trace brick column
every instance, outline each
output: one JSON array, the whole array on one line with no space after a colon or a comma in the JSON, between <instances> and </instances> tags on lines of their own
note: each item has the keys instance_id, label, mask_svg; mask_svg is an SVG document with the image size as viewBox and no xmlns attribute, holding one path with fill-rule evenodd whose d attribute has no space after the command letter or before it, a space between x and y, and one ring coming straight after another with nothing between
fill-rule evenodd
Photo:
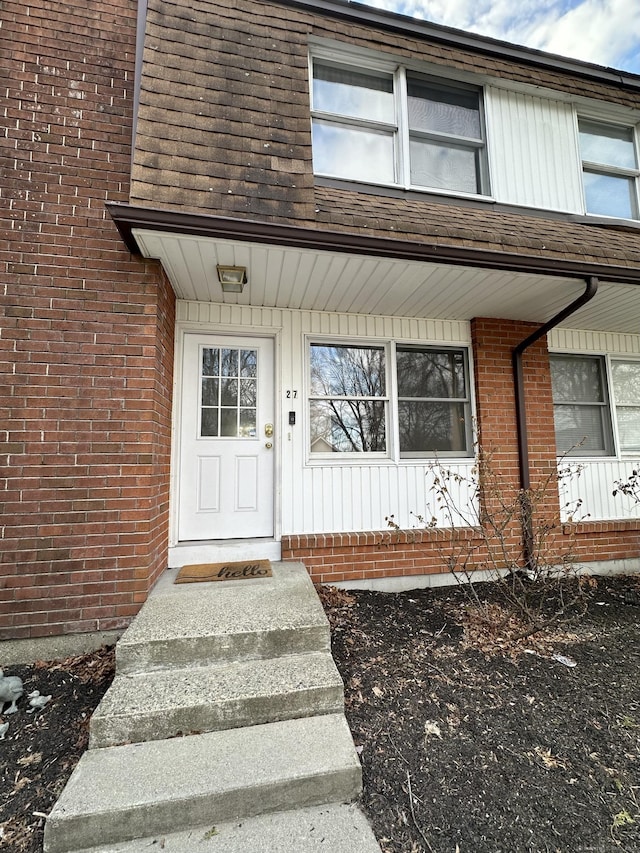
<instances>
[{"instance_id":1,"label":"brick column","mask_svg":"<svg viewBox=\"0 0 640 853\"><path fill-rule=\"evenodd\" d=\"M507 501L513 501L520 487L518 457L515 390L512 363L512 353L515 347L540 326L535 324L488 318L475 318L471 325L473 345L479 445L489 458L492 473ZM546 338L542 338L526 350L523 356L524 388L532 494L544 489L544 495L535 499L534 526L551 525L555 528L547 542L551 556L560 545L559 506L556 476L557 468L550 370ZM522 540L521 525L513 525L510 540L513 544ZM487 511L496 512L496 497L487 495Z\"/></svg>"}]
</instances>

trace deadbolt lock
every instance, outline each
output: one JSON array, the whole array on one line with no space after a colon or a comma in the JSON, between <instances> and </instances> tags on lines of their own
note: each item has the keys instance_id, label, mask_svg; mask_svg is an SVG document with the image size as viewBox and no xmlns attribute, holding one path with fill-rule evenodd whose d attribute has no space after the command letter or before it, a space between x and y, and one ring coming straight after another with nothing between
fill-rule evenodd
<instances>
[{"instance_id":1,"label":"deadbolt lock","mask_svg":"<svg viewBox=\"0 0 640 853\"><path fill-rule=\"evenodd\" d=\"M273 436L273 424L269 423L265 425L264 432L266 437L270 437Z\"/></svg>"}]
</instances>

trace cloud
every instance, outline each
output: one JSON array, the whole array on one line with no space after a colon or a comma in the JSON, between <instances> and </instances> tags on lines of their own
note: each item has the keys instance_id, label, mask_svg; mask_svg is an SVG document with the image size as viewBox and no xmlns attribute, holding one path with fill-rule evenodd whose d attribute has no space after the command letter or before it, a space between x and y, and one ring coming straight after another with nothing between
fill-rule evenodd
<instances>
[{"instance_id":1,"label":"cloud","mask_svg":"<svg viewBox=\"0 0 640 853\"><path fill-rule=\"evenodd\" d=\"M640 4L635 0L520 0L516 3L511 0L371 0L370 5L538 49L606 66L614 67L640 73Z\"/></svg>"}]
</instances>

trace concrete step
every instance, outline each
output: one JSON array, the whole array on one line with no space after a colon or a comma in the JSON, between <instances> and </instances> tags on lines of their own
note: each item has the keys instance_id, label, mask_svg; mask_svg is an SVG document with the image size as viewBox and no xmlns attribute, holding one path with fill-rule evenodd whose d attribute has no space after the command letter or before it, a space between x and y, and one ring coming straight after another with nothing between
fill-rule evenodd
<instances>
[{"instance_id":1,"label":"concrete step","mask_svg":"<svg viewBox=\"0 0 640 853\"><path fill-rule=\"evenodd\" d=\"M318 714L340 713L344 708L343 684L329 652L315 652L302 655L288 655L275 659L242 661L237 663L184 669L172 669L140 674L117 676L91 718L90 735L90 748L99 748L132 742L159 740L181 734L199 733L248 726Z\"/></svg>"},{"instance_id":2,"label":"concrete step","mask_svg":"<svg viewBox=\"0 0 640 853\"><path fill-rule=\"evenodd\" d=\"M328 622L306 570L301 563L272 563L273 577L212 583L174 584L177 570L166 571L142 609L116 646L116 670L120 674L211 664L234 660L274 658L282 654L297 654L312 651L330 651Z\"/></svg>"},{"instance_id":3,"label":"concrete step","mask_svg":"<svg viewBox=\"0 0 640 853\"><path fill-rule=\"evenodd\" d=\"M254 727L85 751L45 824L44 853L66 853L92 847L98 838L103 845L184 831L194 826L214 825L278 811L355 800L361 788L361 769L344 715L336 714L271 723Z\"/></svg>"},{"instance_id":4,"label":"concrete step","mask_svg":"<svg viewBox=\"0 0 640 853\"><path fill-rule=\"evenodd\" d=\"M139 853L146 850L157 850L161 847L162 853L251 853L380 853L380 848L366 819L355 804L340 804L314 807L259 816L238 822L207 824L187 831L86 849L76 853Z\"/></svg>"}]
</instances>

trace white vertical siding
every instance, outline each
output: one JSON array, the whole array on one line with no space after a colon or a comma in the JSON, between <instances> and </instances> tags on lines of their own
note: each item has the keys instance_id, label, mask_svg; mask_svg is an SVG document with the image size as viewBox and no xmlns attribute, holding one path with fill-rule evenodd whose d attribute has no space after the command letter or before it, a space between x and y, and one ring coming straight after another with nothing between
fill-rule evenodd
<instances>
[{"instance_id":1,"label":"white vertical siding","mask_svg":"<svg viewBox=\"0 0 640 853\"><path fill-rule=\"evenodd\" d=\"M557 328L548 333L548 345L550 350L565 351L571 351L585 353L608 353L618 355L626 355L634 357L640 356L640 335Z\"/></svg>"},{"instance_id":2,"label":"white vertical siding","mask_svg":"<svg viewBox=\"0 0 640 853\"><path fill-rule=\"evenodd\" d=\"M640 519L640 506L631 499L619 493L614 498L613 493L616 481L625 481L633 469L639 466L639 460L626 460L605 459L586 461L580 475L561 480L560 487L561 520L565 521L572 517L574 521L599 521L623 519ZM573 509L577 501L581 502L579 509L574 514Z\"/></svg>"},{"instance_id":3,"label":"white vertical siding","mask_svg":"<svg viewBox=\"0 0 640 853\"><path fill-rule=\"evenodd\" d=\"M489 86L486 91L487 130L493 195L499 202L543 209L579 213L583 213L580 160L577 144L573 109L570 104Z\"/></svg>"},{"instance_id":4,"label":"white vertical siding","mask_svg":"<svg viewBox=\"0 0 640 853\"><path fill-rule=\"evenodd\" d=\"M433 474L427 465L409 461L336 459L326 463L316 460L309 464L307 457L307 424L305 390L305 335L470 344L470 328L467 322L413 319L264 308L183 301L177 301L177 321L182 324L197 325L215 332L244 330L248 334L277 331L280 343L278 375L276 385L279 398L279 466L276 475L279 491L282 534L380 530L387 529L386 517L393 515L396 522L405 528L418 526L416 515L437 516L441 525L449 524L446 516L434 503L431 489ZM456 499L467 504L474 490L470 482L473 460L446 465L460 475L462 482L451 486L458 491ZM296 426L288 425L288 411L296 412Z\"/></svg>"}]
</instances>

